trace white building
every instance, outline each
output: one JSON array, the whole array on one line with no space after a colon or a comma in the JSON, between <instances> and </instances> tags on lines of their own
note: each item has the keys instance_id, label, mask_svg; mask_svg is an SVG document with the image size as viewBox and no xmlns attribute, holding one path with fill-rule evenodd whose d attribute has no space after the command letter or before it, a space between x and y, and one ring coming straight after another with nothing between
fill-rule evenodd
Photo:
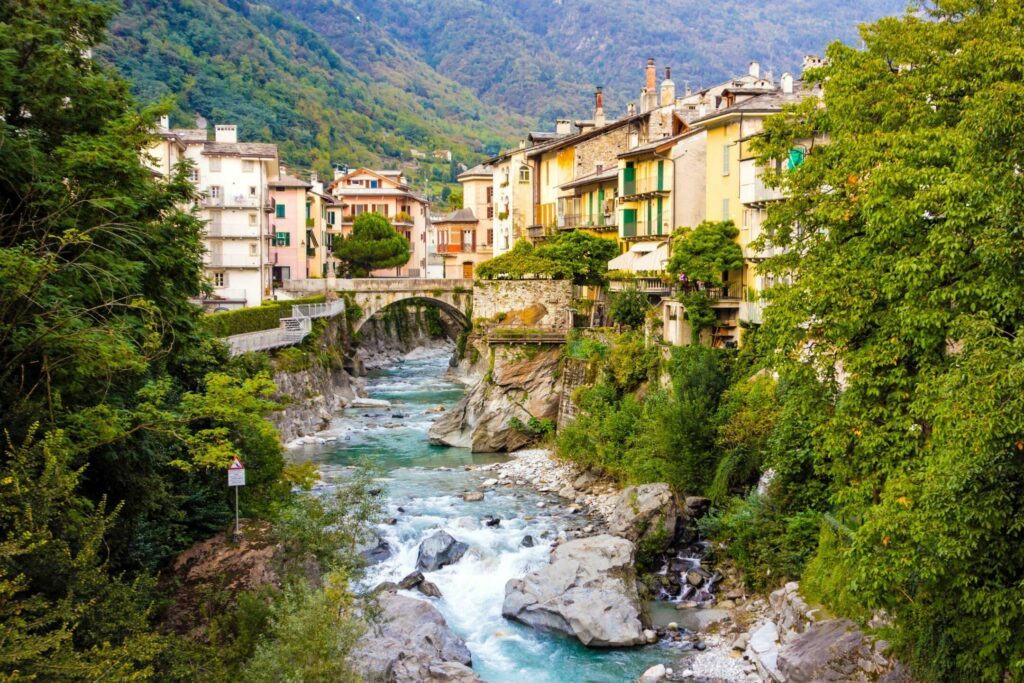
<instances>
[{"instance_id":1,"label":"white building","mask_svg":"<svg viewBox=\"0 0 1024 683\"><path fill-rule=\"evenodd\" d=\"M269 228L269 213L272 209L267 190L268 181L279 177L278 153L276 144L238 142L236 125L216 125L214 139L209 141L206 129L169 129L165 116L158 131L161 141L151 153L157 162L153 170L166 175L181 156L193 160L192 179L201 195L197 206L200 218L206 222L204 264L206 277L213 290L213 295L200 303L212 310L257 306L270 295L271 279L270 247L273 234Z\"/></svg>"}]
</instances>

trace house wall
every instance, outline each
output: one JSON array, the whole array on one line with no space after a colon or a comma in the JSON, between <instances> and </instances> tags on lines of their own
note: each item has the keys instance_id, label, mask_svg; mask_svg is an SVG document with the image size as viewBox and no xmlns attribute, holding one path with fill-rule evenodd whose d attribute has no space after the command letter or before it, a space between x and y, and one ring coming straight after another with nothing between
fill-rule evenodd
<instances>
[{"instance_id":1,"label":"house wall","mask_svg":"<svg viewBox=\"0 0 1024 683\"><path fill-rule=\"evenodd\" d=\"M306 266L306 192L304 188L272 188L269 193L275 209L270 215L270 230L276 238L270 251L273 267L275 286L281 286L281 281L289 279L304 279L310 276ZM286 235L287 245L282 239ZM283 207L284 217L280 216Z\"/></svg>"},{"instance_id":2,"label":"house wall","mask_svg":"<svg viewBox=\"0 0 1024 683\"><path fill-rule=\"evenodd\" d=\"M706 215L707 169L707 132L702 132L679 141L673 148L671 154L673 162L673 227L695 227L704 220Z\"/></svg>"}]
</instances>

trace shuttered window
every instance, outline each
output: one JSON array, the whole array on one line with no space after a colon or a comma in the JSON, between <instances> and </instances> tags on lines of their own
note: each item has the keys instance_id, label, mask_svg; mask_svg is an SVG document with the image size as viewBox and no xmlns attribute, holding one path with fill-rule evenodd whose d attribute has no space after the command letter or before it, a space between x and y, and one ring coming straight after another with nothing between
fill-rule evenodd
<instances>
[{"instance_id":1,"label":"shuttered window","mask_svg":"<svg viewBox=\"0 0 1024 683\"><path fill-rule=\"evenodd\" d=\"M730 173L730 146L725 144L722 148L722 175L727 177Z\"/></svg>"}]
</instances>

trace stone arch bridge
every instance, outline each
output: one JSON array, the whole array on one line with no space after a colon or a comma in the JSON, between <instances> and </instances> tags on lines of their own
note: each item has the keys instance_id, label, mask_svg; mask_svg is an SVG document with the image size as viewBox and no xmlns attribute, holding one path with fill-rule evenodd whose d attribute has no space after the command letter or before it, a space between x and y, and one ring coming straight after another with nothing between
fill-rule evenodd
<instances>
[{"instance_id":1,"label":"stone arch bridge","mask_svg":"<svg viewBox=\"0 0 1024 683\"><path fill-rule=\"evenodd\" d=\"M311 332L313 319L345 314L347 302L357 305L363 314L352 324L355 332L377 313L391 305L403 301L418 300L437 305L465 327L469 325L473 295L473 279L361 278L357 279L307 279L286 281L284 290L293 298L303 298L333 291L340 295L339 299L321 304L293 305L292 316L281 319L279 328L231 336L226 339L233 355L254 351L270 350L299 343Z\"/></svg>"}]
</instances>

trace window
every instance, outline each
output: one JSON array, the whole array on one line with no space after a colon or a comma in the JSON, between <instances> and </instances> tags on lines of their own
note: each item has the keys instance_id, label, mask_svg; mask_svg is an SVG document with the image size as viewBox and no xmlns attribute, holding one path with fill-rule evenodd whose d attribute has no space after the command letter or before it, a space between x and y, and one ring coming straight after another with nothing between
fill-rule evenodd
<instances>
[{"instance_id":1,"label":"window","mask_svg":"<svg viewBox=\"0 0 1024 683\"><path fill-rule=\"evenodd\" d=\"M221 172L221 157L214 156L209 159L209 168L211 172Z\"/></svg>"},{"instance_id":2,"label":"window","mask_svg":"<svg viewBox=\"0 0 1024 683\"><path fill-rule=\"evenodd\" d=\"M486 203L491 204L493 201L493 188L494 187L490 186L486 188Z\"/></svg>"},{"instance_id":3,"label":"window","mask_svg":"<svg viewBox=\"0 0 1024 683\"><path fill-rule=\"evenodd\" d=\"M332 210L332 211L327 212L327 224L331 226L336 225L336 212Z\"/></svg>"},{"instance_id":4,"label":"window","mask_svg":"<svg viewBox=\"0 0 1024 683\"><path fill-rule=\"evenodd\" d=\"M222 188L219 186L210 186L209 189L210 197L214 199L219 199L222 195Z\"/></svg>"},{"instance_id":5,"label":"window","mask_svg":"<svg viewBox=\"0 0 1024 683\"><path fill-rule=\"evenodd\" d=\"M494 215L494 210L493 205L489 204L488 204L487 209L487 218L491 219Z\"/></svg>"},{"instance_id":6,"label":"window","mask_svg":"<svg viewBox=\"0 0 1024 683\"><path fill-rule=\"evenodd\" d=\"M246 173L251 173L255 171L255 160L242 160L242 171Z\"/></svg>"},{"instance_id":7,"label":"window","mask_svg":"<svg viewBox=\"0 0 1024 683\"><path fill-rule=\"evenodd\" d=\"M377 180L369 180L368 183L368 187L372 189L375 189L379 187L379 181Z\"/></svg>"},{"instance_id":8,"label":"window","mask_svg":"<svg viewBox=\"0 0 1024 683\"><path fill-rule=\"evenodd\" d=\"M257 187L255 186L249 186L249 196L252 197L256 197L257 195Z\"/></svg>"},{"instance_id":9,"label":"window","mask_svg":"<svg viewBox=\"0 0 1024 683\"><path fill-rule=\"evenodd\" d=\"M248 226L257 226L257 218L258 218L256 213L248 213Z\"/></svg>"},{"instance_id":10,"label":"window","mask_svg":"<svg viewBox=\"0 0 1024 683\"><path fill-rule=\"evenodd\" d=\"M277 218L285 218L286 216L285 204L281 203L278 203L275 208Z\"/></svg>"},{"instance_id":11,"label":"window","mask_svg":"<svg viewBox=\"0 0 1024 683\"><path fill-rule=\"evenodd\" d=\"M722 148L722 175L727 177L730 173L730 149L731 145L724 145Z\"/></svg>"},{"instance_id":12,"label":"window","mask_svg":"<svg viewBox=\"0 0 1024 683\"><path fill-rule=\"evenodd\" d=\"M524 165L519 168L519 183L526 183L530 182L530 168Z\"/></svg>"},{"instance_id":13,"label":"window","mask_svg":"<svg viewBox=\"0 0 1024 683\"><path fill-rule=\"evenodd\" d=\"M368 211L368 205L364 204L357 204L353 205L352 214L353 216L357 216Z\"/></svg>"},{"instance_id":14,"label":"window","mask_svg":"<svg viewBox=\"0 0 1024 683\"><path fill-rule=\"evenodd\" d=\"M227 281L225 272L221 271L213 272L213 286L220 288L225 287Z\"/></svg>"},{"instance_id":15,"label":"window","mask_svg":"<svg viewBox=\"0 0 1024 683\"><path fill-rule=\"evenodd\" d=\"M307 202L306 207L306 219L309 220L312 218L311 209L311 204Z\"/></svg>"},{"instance_id":16,"label":"window","mask_svg":"<svg viewBox=\"0 0 1024 683\"><path fill-rule=\"evenodd\" d=\"M257 244L253 243L249 243L249 255L252 256L257 256L258 254L258 248Z\"/></svg>"},{"instance_id":17,"label":"window","mask_svg":"<svg viewBox=\"0 0 1024 683\"><path fill-rule=\"evenodd\" d=\"M388 216L388 204L374 204L373 207L373 211L380 214L385 217Z\"/></svg>"},{"instance_id":18,"label":"window","mask_svg":"<svg viewBox=\"0 0 1024 683\"><path fill-rule=\"evenodd\" d=\"M193 183L198 183L200 178L198 168L192 167L189 171L189 180Z\"/></svg>"},{"instance_id":19,"label":"window","mask_svg":"<svg viewBox=\"0 0 1024 683\"><path fill-rule=\"evenodd\" d=\"M489 245L493 245L493 229L488 229L486 233L487 237L486 237L488 246Z\"/></svg>"},{"instance_id":20,"label":"window","mask_svg":"<svg viewBox=\"0 0 1024 683\"><path fill-rule=\"evenodd\" d=\"M284 247L290 246L290 232L276 232L275 237L275 246Z\"/></svg>"},{"instance_id":21,"label":"window","mask_svg":"<svg viewBox=\"0 0 1024 683\"><path fill-rule=\"evenodd\" d=\"M730 203L728 198L722 199L722 221L731 221L730 208Z\"/></svg>"}]
</instances>

